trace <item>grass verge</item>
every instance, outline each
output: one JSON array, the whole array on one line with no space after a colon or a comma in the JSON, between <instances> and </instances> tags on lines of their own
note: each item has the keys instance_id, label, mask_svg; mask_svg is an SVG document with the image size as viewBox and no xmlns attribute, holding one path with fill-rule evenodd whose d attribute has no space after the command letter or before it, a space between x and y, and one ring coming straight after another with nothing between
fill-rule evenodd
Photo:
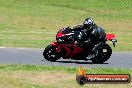
<instances>
[{"instance_id":1,"label":"grass verge","mask_svg":"<svg viewBox=\"0 0 132 88\"><path fill-rule=\"evenodd\" d=\"M110 0L112 1L106 0L61 0L30 0L0 0L0 46L11 47L28 47L43 48L49 44L50 44L50 42L55 40L55 36L58 30L63 27L69 26L69 25L73 27L74 26L82 23L86 17L92 17L98 25L103 27L106 31L108 33L114 33L117 35L118 43L117 47L112 49L115 51L132 51L132 38L131 40L132 34L132 5L132 1L130 0Z\"/></svg>"},{"instance_id":2,"label":"grass verge","mask_svg":"<svg viewBox=\"0 0 132 88\"><path fill-rule=\"evenodd\" d=\"M78 68L67 67L51 66L45 66L27 65L0 65L0 87L3 88L69 88L70 85L70 88L80 88L80 85L77 84L75 79ZM121 69L113 68L87 68L86 71L87 73L92 74L128 74L132 75L132 69L128 69L120 68ZM113 87L120 88L130 88L132 87L132 83L128 83L130 84L87 84L81 87L84 88L115 88Z\"/></svg>"}]
</instances>

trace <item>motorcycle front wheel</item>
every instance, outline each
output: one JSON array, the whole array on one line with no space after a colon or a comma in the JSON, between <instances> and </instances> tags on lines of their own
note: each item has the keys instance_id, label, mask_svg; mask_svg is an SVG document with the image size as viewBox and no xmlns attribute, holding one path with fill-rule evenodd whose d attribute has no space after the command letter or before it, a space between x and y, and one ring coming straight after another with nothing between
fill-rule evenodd
<instances>
[{"instance_id":1,"label":"motorcycle front wheel","mask_svg":"<svg viewBox=\"0 0 132 88\"><path fill-rule=\"evenodd\" d=\"M96 54L95 57L89 59L94 63L101 63L99 64L103 63L109 59L112 53L112 51L111 47L107 44L106 44L102 46L98 49Z\"/></svg>"},{"instance_id":2,"label":"motorcycle front wheel","mask_svg":"<svg viewBox=\"0 0 132 88\"><path fill-rule=\"evenodd\" d=\"M59 53L56 53L56 47L52 45L48 45L45 49L43 53L44 58L49 61L54 62L62 57L60 55Z\"/></svg>"}]
</instances>

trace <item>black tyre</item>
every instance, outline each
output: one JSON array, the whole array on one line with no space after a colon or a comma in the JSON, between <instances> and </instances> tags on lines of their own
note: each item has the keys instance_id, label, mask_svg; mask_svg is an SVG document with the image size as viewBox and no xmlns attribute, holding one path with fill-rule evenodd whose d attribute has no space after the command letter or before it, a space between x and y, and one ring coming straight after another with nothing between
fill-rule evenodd
<instances>
[{"instance_id":1,"label":"black tyre","mask_svg":"<svg viewBox=\"0 0 132 88\"><path fill-rule=\"evenodd\" d=\"M54 62L59 59L61 58L59 57L61 57L59 53L56 53L56 47L52 45L48 45L45 49L43 53L44 58L49 61Z\"/></svg>"},{"instance_id":2,"label":"black tyre","mask_svg":"<svg viewBox=\"0 0 132 88\"><path fill-rule=\"evenodd\" d=\"M107 44L106 44L102 46L97 50L97 55L95 57L91 58L90 58L93 63L103 63L109 59L112 53L112 51L111 47Z\"/></svg>"}]
</instances>

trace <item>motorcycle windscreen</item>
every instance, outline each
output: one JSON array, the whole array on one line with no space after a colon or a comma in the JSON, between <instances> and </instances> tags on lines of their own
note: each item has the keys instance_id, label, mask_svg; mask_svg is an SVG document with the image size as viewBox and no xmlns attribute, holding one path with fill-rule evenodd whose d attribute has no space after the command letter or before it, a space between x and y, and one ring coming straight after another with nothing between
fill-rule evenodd
<instances>
[{"instance_id":1,"label":"motorcycle windscreen","mask_svg":"<svg viewBox=\"0 0 132 88\"><path fill-rule=\"evenodd\" d=\"M115 34L106 34L106 40L111 40L116 38Z\"/></svg>"}]
</instances>

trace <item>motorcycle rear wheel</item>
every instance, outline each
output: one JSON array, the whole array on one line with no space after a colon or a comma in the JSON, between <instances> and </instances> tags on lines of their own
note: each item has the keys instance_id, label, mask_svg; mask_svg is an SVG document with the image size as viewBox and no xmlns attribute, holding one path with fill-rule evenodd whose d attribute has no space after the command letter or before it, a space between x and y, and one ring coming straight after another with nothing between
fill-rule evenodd
<instances>
[{"instance_id":1,"label":"motorcycle rear wheel","mask_svg":"<svg viewBox=\"0 0 132 88\"><path fill-rule=\"evenodd\" d=\"M98 54L94 57L89 59L94 63L101 63L99 64L103 63L109 59L112 53L112 49L111 48L108 44L106 44L102 46L97 50Z\"/></svg>"},{"instance_id":2,"label":"motorcycle rear wheel","mask_svg":"<svg viewBox=\"0 0 132 88\"><path fill-rule=\"evenodd\" d=\"M56 47L52 45L48 45L45 49L43 53L44 58L49 61L54 62L62 57L60 55L59 53L56 53Z\"/></svg>"}]
</instances>

